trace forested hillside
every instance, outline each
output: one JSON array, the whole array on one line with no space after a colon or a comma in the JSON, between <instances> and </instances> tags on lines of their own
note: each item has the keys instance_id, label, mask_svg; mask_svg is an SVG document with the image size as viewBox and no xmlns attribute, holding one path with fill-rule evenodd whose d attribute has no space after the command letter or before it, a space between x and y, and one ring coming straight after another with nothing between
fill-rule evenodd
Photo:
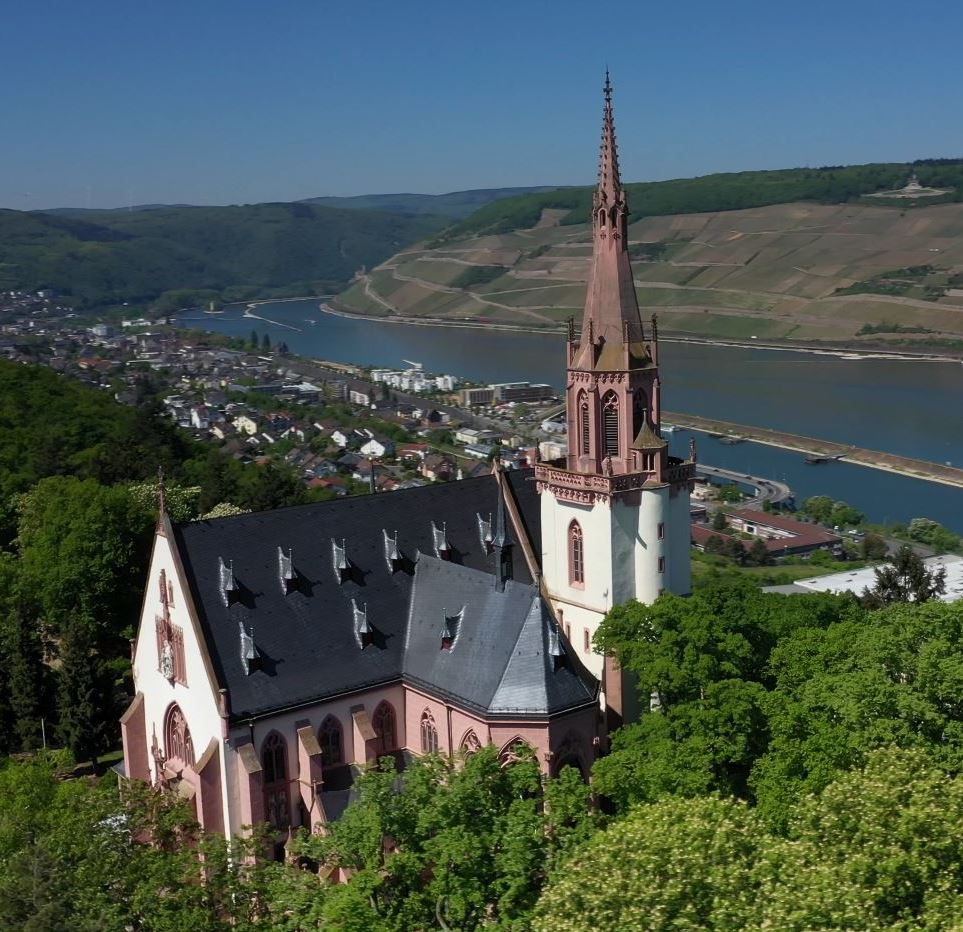
<instances>
[{"instance_id":1,"label":"forested hillside","mask_svg":"<svg viewBox=\"0 0 963 932\"><path fill-rule=\"evenodd\" d=\"M317 294L343 286L360 267L376 264L404 246L443 228L447 219L431 215L343 209L294 203L225 207L171 207L130 212L107 211L81 215L29 213L0 209L0 290L54 288L81 309L129 302L169 309L207 298L238 300L258 296Z\"/></svg>"},{"instance_id":2,"label":"forested hillside","mask_svg":"<svg viewBox=\"0 0 963 932\"><path fill-rule=\"evenodd\" d=\"M176 520L192 519L225 503L253 510L303 502L309 495L300 479L284 466L245 467L216 448L192 440L159 413L149 381L140 385L141 405L125 408L101 391L58 375L47 368L0 361L0 684L0 754L37 748L44 739L85 761L117 745L119 714L128 700L129 644L137 621L157 511L157 471L162 468L167 478L169 511Z\"/></svg>"},{"instance_id":3,"label":"forested hillside","mask_svg":"<svg viewBox=\"0 0 963 932\"><path fill-rule=\"evenodd\" d=\"M302 202L324 206L357 209L370 209L402 213L439 215L455 220L463 219L488 203L527 194L556 190L556 185L489 189L476 189L433 195L405 193L338 197L334 196L310 198Z\"/></svg>"},{"instance_id":4,"label":"forested hillside","mask_svg":"<svg viewBox=\"0 0 963 932\"><path fill-rule=\"evenodd\" d=\"M727 211L800 201L834 204L849 202L865 195L901 187L913 171L923 185L939 188L955 188L954 199L963 199L963 159L938 159L906 163L873 163L861 165L712 174L701 177L626 185L633 218L702 212ZM453 238L468 234L494 234L535 226L545 209L562 210L567 212L560 222L564 225L585 223L589 221L593 187L573 187L549 192L532 194L486 205L461 223L447 230L442 239Z\"/></svg>"}]
</instances>

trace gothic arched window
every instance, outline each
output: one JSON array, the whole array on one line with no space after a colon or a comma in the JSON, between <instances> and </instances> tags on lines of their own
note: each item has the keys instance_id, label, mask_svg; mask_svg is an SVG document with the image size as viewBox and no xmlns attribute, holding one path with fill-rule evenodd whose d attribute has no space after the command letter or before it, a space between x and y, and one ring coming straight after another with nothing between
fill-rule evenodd
<instances>
[{"instance_id":1,"label":"gothic arched window","mask_svg":"<svg viewBox=\"0 0 963 932\"><path fill-rule=\"evenodd\" d=\"M534 758L534 750L525 740L517 736L504 745L500 753L499 758L502 766L505 767L523 760L527 758Z\"/></svg>"},{"instance_id":2,"label":"gothic arched window","mask_svg":"<svg viewBox=\"0 0 963 932\"><path fill-rule=\"evenodd\" d=\"M183 713L179 706L175 704L168 709L164 729L166 758L175 758L190 766L194 765L194 751L191 735Z\"/></svg>"},{"instance_id":3,"label":"gothic arched window","mask_svg":"<svg viewBox=\"0 0 963 932\"><path fill-rule=\"evenodd\" d=\"M579 427L580 437L579 441L581 454L590 454L590 416L588 400L585 392L579 392L577 409L578 407Z\"/></svg>"},{"instance_id":4,"label":"gothic arched window","mask_svg":"<svg viewBox=\"0 0 963 932\"><path fill-rule=\"evenodd\" d=\"M276 732L272 732L265 740L262 751L263 787L266 819L272 827L278 830L286 829L290 823L287 769L287 754L286 741Z\"/></svg>"},{"instance_id":5,"label":"gothic arched window","mask_svg":"<svg viewBox=\"0 0 963 932\"><path fill-rule=\"evenodd\" d=\"M322 723L319 733L319 742L322 752L322 766L333 766L344 762L343 739L343 730L340 722L334 715L328 715Z\"/></svg>"},{"instance_id":6,"label":"gothic arched window","mask_svg":"<svg viewBox=\"0 0 963 932\"><path fill-rule=\"evenodd\" d=\"M614 392L610 392L604 397L602 405L602 413L603 455L617 457L620 451L619 432L619 401Z\"/></svg>"},{"instance_id":7,"label":"gothic arched window","mask_svg":"<svg viewBox=\"0 0 963 932\"><path fill-rule=\"evenodd\" d=\"M583 532L577 521L573 520L569 525L568 540L569 572L569 580L571 585L580 586L584 585L584 549Z\"/></svg>"},{"instance_id":8,"label":"gothic arched window","mask_svg":"<svg viewBox=\"0 0 963 932\"><path fill-rule=\"evenodd\" d=\"M421 729L421 745L422 753L428 754L438 752L438 734L434 719L430 711L426 708L421 717L420 727Z\"/></svg>"},{"instance_id":9,"label":"gothic arched window","mask_svg":"<svg viewBox=\"0 0 963 932\"><path fill-rule=\"evenodd\" d=\"M482 745L477 735L473 729L470 729L462 739L460 746L461 749L467 757L481 750Z\"/></svg>"},{"instance_id":10,"label":"gothic arched window","mask_svg":"<svg viewBox=\"0 0 963 932\"><path fill-rule=\"evenodd\" d=\"M385 754L395 750L397 746L395 713L391 704L386 701L382 701L375 710L372 721L372 726L377 736L377 749L380 754Z\"/></svg>"}]
</instances>

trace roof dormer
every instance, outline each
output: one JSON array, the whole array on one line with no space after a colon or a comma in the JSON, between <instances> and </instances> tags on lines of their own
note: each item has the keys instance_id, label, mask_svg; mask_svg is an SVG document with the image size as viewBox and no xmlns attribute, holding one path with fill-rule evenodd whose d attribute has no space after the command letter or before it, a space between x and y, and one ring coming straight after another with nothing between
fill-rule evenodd
<instances>
[{"instance_id":1,"label":"roof dormer","mask_svg":"<svg viewBox=\"0 0 963 932\"><path fill-rule=\"evenodd\" d=\"M282 593L286 595L296 588L297 580L297 574L293 564L293 549L289 548L287 555L280 545L277 549L278 557L278 563L279 581Z\"/></svg>"},{"instance_id":2,"label":"roof dormer","mask_svg":"<svg viewBox=\"0 0 963 932\"><path fill-rule=\"evenodd\" d=\"M233 560L226 563L223 558L219 557L219 586L222 600L225 606L229 607L238 592L238 584L233 572Z\"/></svg>"}]
</instances>

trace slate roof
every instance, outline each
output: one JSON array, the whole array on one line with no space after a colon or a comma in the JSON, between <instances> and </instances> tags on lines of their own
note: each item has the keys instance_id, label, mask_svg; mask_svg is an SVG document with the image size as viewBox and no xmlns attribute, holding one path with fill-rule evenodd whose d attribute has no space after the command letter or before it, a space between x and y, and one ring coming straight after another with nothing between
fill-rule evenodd
<instances>
[{"instance_id":1,"label":"slate roof","mask_svg":"<svg viewBox=\"0 0 963 932\"><path fill-rule=\"evenodd\" d=\"M550 611L533 584L508 581L503 592L495 589L492 575L438 559L423 557L416 568L404 654L404 676L413 685L423 685L473 711L496 715L551 714L596 700L595 681L580 667L569 649L556 659L550 654L552 637L560 639ZM454 634L451 650L442 650L442 638L448 633Z\"/></svg>"},{"instance_id":2,"label":"slate roof","mask_svg":"<svg viewBox=\"0 0 963 932\"><path fill-rule=\"evenodd\" d=\"M534 622L532 581L519 545L511 546L512 580L498 599L480 592L494 593L494 558L483 543L477 515L486 520L497 513L498 487L491 476L175 526L174 534L218 680L228 691L233 719L241 720L401 679L407 662L423 686L450 693L477 709L495 702L542 714L561 709L568 698L579 703L594 689L594 679L579 673L580 688L571 683L572 667L561 664L546 683L533 682L525 697L516 691L525 677L549 677L544 655L545 621ZM483 678L474 668L468 641L454 647L436 685L433 672L405 655L409 616L415 605L426 607L440 600L453 610L466 603L465 624L476 625L487 617L493 626L472 650L488 650L493 662ZM504 474L536 553L540 552L538 498L530 469ZM241 657L241 624L253 638L259 657L247 674ZM291 554L295 577L288 592L282 586L278 548ZM221 559L231 567L238 588L227 597L223 595L218 568ZM360 647L355 608L363 611L372 630L370 646ZM447 538L450 561L436 559L435 536ZM397 540L401 559L391 564L384 531ZM347 567L343 573L336 570L335 547L343 544ZM461 590L479 593L469 601ZM438 640L431 653L442 653Z\"/></svg>"}]
</instances>

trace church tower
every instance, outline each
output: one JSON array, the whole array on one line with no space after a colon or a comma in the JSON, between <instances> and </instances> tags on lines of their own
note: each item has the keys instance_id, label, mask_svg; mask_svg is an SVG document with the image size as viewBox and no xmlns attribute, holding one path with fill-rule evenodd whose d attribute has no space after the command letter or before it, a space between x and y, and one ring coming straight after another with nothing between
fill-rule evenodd
<instances>
[{"instance_id":1,"label":"church tower","mask_svg":"<svg viewBox=\"0 0 963 932\"><path fill-rule=\"evenodd\" d=\"M635 717L633 690L625 687L614 661L591 652L591 639L608 609L633 598L652 603L663 590L687 595L691 585L689 495L695 474L694 447L687 461L669 456L660 429L659 345L655 317L646 336L638 304L628 249L628 206L619 171L612 102L612 86L606 73L602 140L598 182L593 199L593 252L581 332L577 335L570 324L567 347L567 410L568 454L565 463L537 465L536 480L541 499L542 565L544 585L568 637L584 663L600 680L611 725Z\"/></svg>"}]
</instances>

